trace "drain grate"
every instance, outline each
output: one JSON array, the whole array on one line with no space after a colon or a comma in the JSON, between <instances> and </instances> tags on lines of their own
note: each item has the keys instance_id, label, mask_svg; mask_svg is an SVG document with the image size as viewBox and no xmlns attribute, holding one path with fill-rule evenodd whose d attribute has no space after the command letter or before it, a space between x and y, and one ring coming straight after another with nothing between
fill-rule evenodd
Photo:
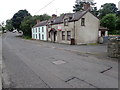
<instances>
[{"instance_id":1,"label":"drain grate","mask_svg":"<svg viewBox=\"0 0 120 90\"><path fill-rule=\"evenodd\" d=\"M58 65L67 63L63 60L60 60L56 61L52 62L52 63Z\"/></svg>"}]
</instances>

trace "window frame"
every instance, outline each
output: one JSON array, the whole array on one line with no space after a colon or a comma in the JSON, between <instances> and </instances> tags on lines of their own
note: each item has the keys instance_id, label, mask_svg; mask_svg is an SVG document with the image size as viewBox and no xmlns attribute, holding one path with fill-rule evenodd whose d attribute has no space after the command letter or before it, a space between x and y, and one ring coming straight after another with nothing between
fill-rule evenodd
<instances>
[{"instance_id":1,"label":"window frame","mask_svg":"<svg viewBox=\"0 0 120 90\"><path fill-rule=\"evenodd\" d=\"M64 21L64 26L68 26L68 18L65 18Z\"/></svg>"},{"instance_id":2,"label":"window frame","mask_svg":"<svg viewBox=\"0 0 120 90\"><path fill-rule=\"evenodd\" d=\"M70 41L71 39L71 31L67 31L67 40Z\"/></svg>"},{"instance_id":3,"label":"window frame","mask_svg":"<svg viewBox=\"0 0 120 90\"><path fill-rule=\"evenodd\" d=\"M62 40L65 40L65 31L62 31Z\"/></svg>"},{"instance_id":4,"label":"window frame","mask_svg":"<svg viewBox=\"0 0 120 90\"><path fill-rule=\"evenodd\" d=\"M85 18L81 18L81 26L85 26Z\"/></svg>"},{"instance_id":5,"label":"window frame","mask_svg":"<svg viewBox=\"0 0 120 90\"><path fill-rule=\"evenodd\" d=\"M44 40L44 34L42 34L42 40Z\"/></svg>"},{"instance_id":6,"label":"window frame","mask_svg":"<svg viewBox=\"0 0 120 90\"><path fill-rule=\"evenodd\" d=\"M44 27L42 27L42 32L44 32Z\"/></svg>"}]
</instances>

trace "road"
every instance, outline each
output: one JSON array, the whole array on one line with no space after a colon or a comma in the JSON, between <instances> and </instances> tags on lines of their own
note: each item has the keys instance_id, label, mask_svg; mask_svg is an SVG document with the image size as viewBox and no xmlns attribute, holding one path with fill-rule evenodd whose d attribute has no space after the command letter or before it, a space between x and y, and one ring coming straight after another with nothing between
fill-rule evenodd
<instances>
[{"instance_id":1,"label":"road","mask_svg":"<svg viewBox=\"0 0 120 90\"><path fill-rule=\"evenodd\" d=\"M49 43L50 45L40 42L36 42L29 40L25 40L18 37L15 37L15 34L9 32L3 35L3 87L6 88L97 88L118 88L118 63L116 62L106 60L102 60L99 58L90 55L86 55L83 53L74 52L70 50L67 50L59 48L59 45L55 47L52 46L52 43Z\"/></svg>"}]
</instances>

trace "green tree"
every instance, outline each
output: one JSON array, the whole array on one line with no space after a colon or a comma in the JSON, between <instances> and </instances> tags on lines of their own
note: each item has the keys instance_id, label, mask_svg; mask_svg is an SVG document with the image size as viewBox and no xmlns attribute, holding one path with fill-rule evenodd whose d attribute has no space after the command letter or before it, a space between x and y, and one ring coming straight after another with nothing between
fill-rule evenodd
<instances>
[{"instance_id":1,"label":"green tree","mask_svg":"<svg viewBox=\"0 0 120 90\"><path fill-rule=\"evenodd\" d=\"M32 32L31 34L31 28L35 25L37 20L43 21L46 20L47 20L51 17L49 15L45 14L41 15L29 16L28 16L24 18L24 19L21 23L20 27L23 32L24 37L25 36L27 36L31 37Z\"/></svg>"},{"instance_id":2,"label":"green tree","mask_svg":"<svg viewBox=\"0 0 120 90\"><path fill-rule=\"evenodd\" d=\"M80 3L76 3L74 7L73 5L74 10L73 8L73 12L83 11L83 7L84 3L82 2L78 2Z\"/></svg>"},{"instance_id":3,"label":"green tree","mask_svg":"<svg viewBox=\"0 0 120 90\"><path fill-rule=\"evenodd\" d=\"M120 17L117 17L116 24L116 30L120 30Z\"/></svg>"},{"instance_id":4,"label":"green tree","mask_svg":"<svg viewBox=\"0 0 120 90\"><path fill-rule=\"evenodd\" d=\"M116 19L116 15L114 14L108 14L102 18L101 21L101 26L106 27L110 30L111 33L114 29L115 31Z\"/></svg>"},{"instance_id":5,"label":"green tree","mask_svg":"<svg viewBox=\"0 0 120 90\"><path fill-rule=\"evenodd\" d=\"M12 24L15 29L20 30L20 27L21 23L26 16L31 16L30 13L29 14L27 10L20 10L16 13L15 13L12 19Z\"/></svg>"},{"instance_id":6,"label":"green tree","mask_svg":"<svg viewBox=\"0 0 120 90\"><path fill-rule=\"evenodd\" d=\"M25 36L27 36L31 37L31 33L32 35L31 30L31 29L35 24L35 22L33 18L31 17L33 16L27 16L29 17L25 17L23 21L21 23L20 27L23 32L24 37Z\"/></svg>"},{"instance_id":7,"label":"green tree","mask_svg":"<svg viewBox=\"0 0 120 90\"><path fill-rule=\"evenodd\" d=\"M83 11L84 9L84 5L86 4L90 5L91 11L93 14L97 16L98 14L98 12L97 7L92 7L97 3L91 2L87 2L76 0L76 2L74 6L73 7L73 12Z\"/></svg>"},{"instance_id":8,"label":"green tree","mask_svg":"<svg viewBox=\"0 0 120 90\"><path fill-rule=\"evenodd\" d=\"M12 31L13 29L12 20L8 20L10 19L6 20L6 25L5 26L6 30Z\"/></svg>"},{"instance_id":9,"label":"green tree","mask_svg":"<svg viewBox=\"0 0 120 90\"><path fill-rule=\"evenodd\" d=\"M44 15L37 15L33 16L34 21L35 20L39 20L42 21L47 20L51 18L52 17L47 14L42 14Z\"/></svg>"},{"instance_id":10,"label":"green tree","mask_svg":"<svg viewBox=\"0 0 120 90\"><path fill-rule=\"evenodd\" d=\"M114 14L116 14L118 9L117 8L115 4L113 3L106 3L103 5L101 5L101 9L99 9L99 17L101 18L105 16L107 14L111 14L109 13Z\"/></svg>"}]
</instances>

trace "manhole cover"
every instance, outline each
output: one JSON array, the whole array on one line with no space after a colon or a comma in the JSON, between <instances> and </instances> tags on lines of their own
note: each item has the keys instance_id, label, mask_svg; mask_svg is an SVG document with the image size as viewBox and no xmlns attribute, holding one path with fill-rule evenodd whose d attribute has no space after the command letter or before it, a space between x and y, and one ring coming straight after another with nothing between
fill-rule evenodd
<instances>
[{"instance_id":1,"label":"manhole cover","mask_svg":"<svg viewBox=\"0 0 120 90\"><path fill-rule=\"evenodd\" d=\"M52 63L58 65L63 64L67 63L66 62L62 60L60 60L56 61L52 62Z\"/></svg>"}]
</instances>

